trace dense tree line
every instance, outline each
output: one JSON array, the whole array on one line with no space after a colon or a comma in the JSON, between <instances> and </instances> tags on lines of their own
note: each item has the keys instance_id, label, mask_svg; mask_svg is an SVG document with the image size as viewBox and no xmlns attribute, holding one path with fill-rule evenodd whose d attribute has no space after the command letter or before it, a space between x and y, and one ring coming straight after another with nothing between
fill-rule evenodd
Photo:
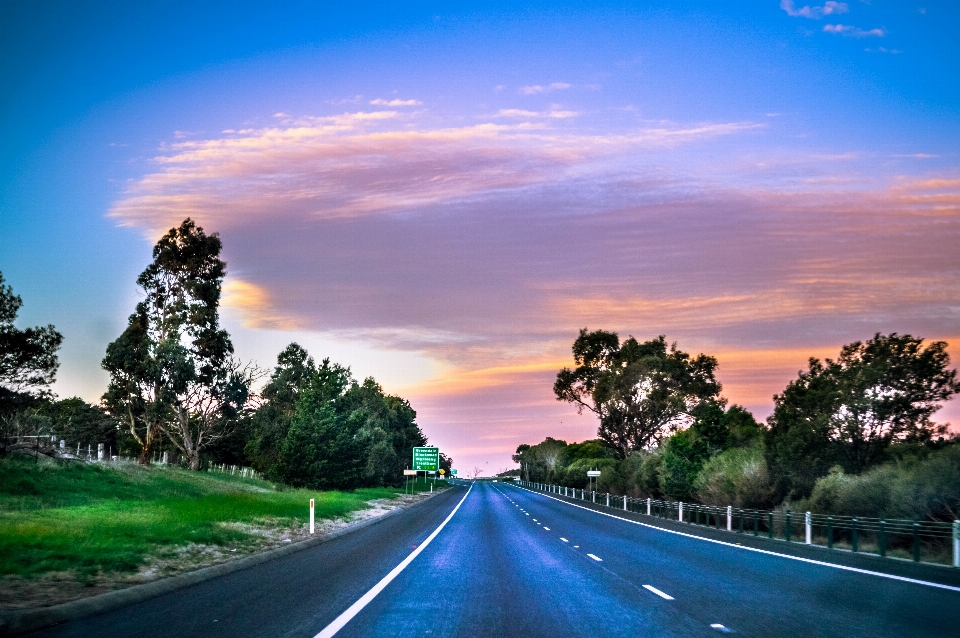
<instances>
[{"instance_id":1,"label":"dense tree line","mask_svg":"<svg viewBox=\"0 0 960 638\"><path fill-rule=\"evenodd\" d=\"M143 294L121 335L109 344L101 366L110 373L110 383L98 406L76 398L57 400L48 389L59 365L57 352L64 338L51 326L17 330L13 324L22 301L0 277L0 423L3 429L3 454L31 439L38 445L54 437L84 446L103 444L111 453L135 456L146 465L164 453L194 470L211 463L250 464L272 480L295 486L319 488L348 488L401 484L404 469L410 465L413 447L428 444L416 421L416 414L406 399L385 393L372 377L356 382L349 369L324 359L318 366L305 350L293 342L279 354L276 367L262 388L256 386L267 374L236 359L230 335L219 325L219 305L226 264L220 257L222 242L188 219L162 236L153 249L153 261L136 280ZM441 466L449 472L452 460L442 455Z\"/></svg>"},{"instance_id":2,"label":"dense tree line","mask_svg":"<svg viewBox=\"0 0 960 638\"><path fill-rule=\"evenodd\" d=\"M560 370L554 389L558 399L597 413L599 439L571 445L549 437L537 445L520 445L514 457L524 478L584 488L587 469L600 469L599 489L623 494L746 507L774 507L786 501L825 512L883 516L928 517L953 520L960 511L960 439L930 417L960 389L955 370L950 369L946 344L894 333L843 346L838 359L814 360L774 400L774 412L763 425L741 406L727 406L714 375L717 360L702 354L694 358L672 346L668 350L664 336L641 344L631 337L621 344L616 333L582 330L572 347L576 368Z\"/></svg>"}]
</instances>

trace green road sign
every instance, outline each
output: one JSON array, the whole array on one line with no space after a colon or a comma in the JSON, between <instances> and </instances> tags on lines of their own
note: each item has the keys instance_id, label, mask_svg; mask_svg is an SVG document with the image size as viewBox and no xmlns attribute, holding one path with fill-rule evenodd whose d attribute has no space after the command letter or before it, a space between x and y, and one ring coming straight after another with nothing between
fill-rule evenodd
<instances>
[{"instance_id":1,"label":"green road sign","mask_svg":"<svg viewBox=\"0 0 960 638\"><path fill-rule=\"evenodd\" d=\"M435 447L413 447L413 469L420 471L435 471L439 469L439 449Z\"/></svg>"}]
</instances>

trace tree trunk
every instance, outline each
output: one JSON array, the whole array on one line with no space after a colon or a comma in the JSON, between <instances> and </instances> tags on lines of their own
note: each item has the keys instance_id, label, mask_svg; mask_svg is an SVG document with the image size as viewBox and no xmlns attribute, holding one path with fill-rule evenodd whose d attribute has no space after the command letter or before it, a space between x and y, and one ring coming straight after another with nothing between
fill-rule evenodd
<instances>
[{"instance_id":1,"label":"tree trunk","mask_svg":"<svg viewBox=\"0 0 960 638\"><path fill-rule=\"evenodd\" d=\"M147 431L139 460L140 465L150 465L155 447L159 440L159 429L155 423L154 425L149 426Z\"/></svg>"}]
</instances>

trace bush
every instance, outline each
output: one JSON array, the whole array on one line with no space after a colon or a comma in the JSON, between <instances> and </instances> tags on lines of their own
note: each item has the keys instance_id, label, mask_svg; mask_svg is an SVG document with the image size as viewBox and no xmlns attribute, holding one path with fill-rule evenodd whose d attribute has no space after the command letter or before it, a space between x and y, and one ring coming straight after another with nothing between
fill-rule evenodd
<instances>
[{"instance_id":1,"label":"bush","mask_svg":"<svg viewBox=\"0 0 960 638\"><path fill-rule=\"evenodd\" d=\"M888 518L923 519L950 521L960 518L960 445L952 445L943 449L934 451L923 458L911 458L898 462L887 463L859 475L847 475L838 467L817 481L810 498L803 505L811 511L831 514Z\"/></svg>"},{"instance_id":2,"label":"bush","mask_svg":"<svg viewBox=\"0 0 960 638\"><path fill-rule=\"evenodd\" d=\"M762 446L755 446L747 448L733 448L714 456L705 463L696 478L694 484L696 494L703 503L714 505L732 505L736 507L761 508L771 505L773 489L766 463Z\"/></svg>"}]
</instances>

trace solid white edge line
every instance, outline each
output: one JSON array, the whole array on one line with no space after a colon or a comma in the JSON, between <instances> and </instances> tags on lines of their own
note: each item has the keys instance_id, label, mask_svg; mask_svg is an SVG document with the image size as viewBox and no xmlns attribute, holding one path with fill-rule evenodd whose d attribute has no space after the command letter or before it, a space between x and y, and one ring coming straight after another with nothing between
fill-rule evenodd
<instances>
[{"instance_id":1,"label":"solid white edge line","mask_svg":"<svg viewBox=\"0 0 960 638\"><path fill-rule=\"evenodd\" d=\"M642 587L666 600L673 600L675 599L671 596L653 586L646 584Z\"/></svg>"},{"instance_id":2,"label":"solid white edge line","mask_svg":"<svg viewBox=\"0 0 960 638\"><path fill-rule=\"evenodd\" d=\"M602 559L595 555L591 553L588 553L587 556L588 556L594 560L600 562L602 562Z\"/></svg>"},{"instance_id":3,"label":"solid white edge line","mask_svg":"<svg viewBox=\"0 0 960 638\"><path fill-rule=\"evenodd\" d=\"M914 584L948 590L960 593L960 587L905 577L811 559L789 555L767 550L740 545L719 540L702 537L624 518L609 513L596 510L565 501L524 487L514 485L514 487L575 507L598 514L663 532L743 550L774 556L811 564Z\"/></svg>"},{"instance_id":4,"label":"solid white edge line","mask_svg":"<svg viewBox=\"0 0 960 638\"><path fill-rule=\"evenodd\" d=\"M332 622L317 634L314 638L331 638L341 629L367 605L398 575L423 551L453 517L472 490L472 484L468 491L446 519L424 541L399 564L372 588Z\"/></svg>"}]
</instances>

